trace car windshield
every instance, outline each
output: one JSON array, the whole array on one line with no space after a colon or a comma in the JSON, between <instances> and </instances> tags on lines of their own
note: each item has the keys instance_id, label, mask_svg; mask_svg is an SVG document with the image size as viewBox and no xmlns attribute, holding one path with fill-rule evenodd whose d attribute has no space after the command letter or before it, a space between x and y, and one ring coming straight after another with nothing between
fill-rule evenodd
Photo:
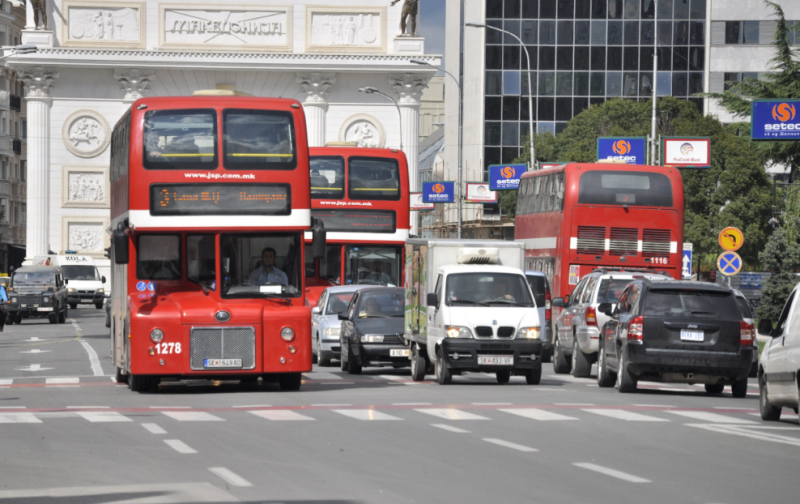
<instances>
[{"instance_id":1,"label":"car windshield","mask_svg":"<svg viewBox=\"0 0 800 504\"><path fill-rule=\"evenodd\" d=\"M596 303L616 303L625 288L632 280L630 279L615 279L605 279L601 280L599 289L597 295Z\"/></svg>"},{"instance_id":2,"label":"car windshield","mask_svg":"<svg viewBox=\"0 0 800 504\"><path fill-rule=\"evenodd\" d=\"M506 273L458 273L447 276L446 301L447 306L471 305L496 306L519 306L530 307L534 306L525 277L520 274Z\"/></svg>"},{"instance_id":3,"label":"car windshield","mask_svg":"<svg viewBox=\"0 0 800 504\"><path fill-rule=\"evenodd\" d=\"M73 265L71 266L62 266L62 271L65 279L72 280L99 280L100 278L99 272L95 266L81 265L82 266Z\"/></svg>"},{"instance_id":4,"label":"car windshield","mask_svg":"<svg viewBox=\"0 0 800 504\"><path fill-rule=\"evenodd\" d=\"M356 311L358 318L375 318L398 317L404 317L404 307L405 299L404 292L392 289L391 292L383 293L365 293L358 302L358 307Z\"/></svg>"},{"instance_id":5,"label":"car windshield","mask_svg":"<svg viewBox=\"0 0 800 504\"><path fill-rule=\"evenodd\" d=\"M749 303L745 298L740 297L736 296L736 302L740 309L743 318L748 318L752 319L753 317Z\"/></svg>"},{"instance_id":6,"label":"car windshield","mask_svg":"<svg viewBox=\"0 0 800 504\"><path fill-rule=\"evenodd\" d=\"M251 234L222 234L220 239L222 288L222 298L286 298L299 297L301 290L301 246L299 233L253 233Z\"/></svg>"},{"instance_id":7,"label":"car windshield","mask_svg":"<svg viewBox=\"0 0 800 504\"><path fill-rule=\"evenodd\" d=\"M55 277L53 273L45 272L19 272L14 274L13 281L13 286L30 285L55 284Z\"/></svg>"},{"instance_id":8,"label":"car windshield","mask_svg":"<svg viewBox=\"0 0 800 504\"><path fill-rule=\"evenodd\" d=\"M739 311L731 293L727 292L684 290L673 289L675 290L649 290L646 297L644 315L690 318L709 318L736 319L740 318Z\"/></svg>"},{"instance_id":9,"label":"car windshield","mask_svg":"<svg viewBox=\"0 0 800 504\"><path fill-rule=\"evenodd\" d=\"M348 292L346 293L331 293L329 299L325 313L325 315L336 314L345 312L349 303L355 292Z\"/></svg>"}]
</instances>

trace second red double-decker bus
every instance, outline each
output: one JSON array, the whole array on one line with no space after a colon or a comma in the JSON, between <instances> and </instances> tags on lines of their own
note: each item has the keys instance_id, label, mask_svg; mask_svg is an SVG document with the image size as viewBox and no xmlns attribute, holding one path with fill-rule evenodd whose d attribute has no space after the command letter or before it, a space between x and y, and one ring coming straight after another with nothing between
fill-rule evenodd
<instances>
[{"instance_id":1,"label":"second red double-decker bus","mask_svg":"<svg viewBox=\"0 0 800 504\"><path fill-rule=\"evenodd\" d=\"M305 119L299 103L293 100L229 96L195 96L139 99L114 127L111 148L112 221L112 356L119 381L126 381L133 391L152 389L164 378L256 379L260 376L276 378L283 389L298 389L302 372L311 370L310 314L303 297L304 232L310 229L309 171Z\"/></svg>"},{"instance_id":2,"label":"second red double-decker bus","mask_svg":"<svg viewBox=\"0 0 800 504\"><path fill-rule=\"evenodd\" d=\"M312 216L323 222L327 237L327 251L325 260L315 261L306 253L307 299L313 307L324 288L331 285L362 284L401 286L404 244L409 235L409 209L408 170L405 154L398 150L351 147L320 147L310 149L310 163ZM310 243L311 235L307 233L305 242Z\"/></svg>"},{"instance_id":3,"label":"second red double-decker bus","mask_svg":"<svg viewBox=\"0 0 800 504\"><path fill-rule=\"evenodd\" d=\"M650 269L667 272L676 279L681 279L681 267L684 218L684 195L681 175L677 168L649 166L594 163L571 163L565 165L524 173L518 193L515 223L515 239L526 244L526 268L545 272L550 282L553 298L569 296L582 275L598 268Z\"/></svg>"}]
</instances>

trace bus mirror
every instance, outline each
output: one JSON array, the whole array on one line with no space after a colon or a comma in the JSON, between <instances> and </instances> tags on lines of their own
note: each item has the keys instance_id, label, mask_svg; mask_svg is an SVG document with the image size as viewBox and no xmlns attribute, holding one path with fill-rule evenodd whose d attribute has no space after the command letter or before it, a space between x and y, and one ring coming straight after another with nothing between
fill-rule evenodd
<instances>
[{"instance_id":1,"label":"bus mirror","mask_svg":"<svg viewBox=\"0 0 800 504\"><path fill-rule=\"evenodd\" d=\"M113 235L114 263L119 264L127 264L129 261L129 243L128 236L123 232L116 231Z\"/></svg>"},{"instance_id":2,"label":"bus mirror","mask_svg":"<svg viewBox=\"0 0 800 504\"><path fill-rule=\"evenodd\" d=\"M312 229L313 237L311 250L313 259L324 259L325 255L326 247L326 230L320 227Z\"/></svg>"}]
</instances>

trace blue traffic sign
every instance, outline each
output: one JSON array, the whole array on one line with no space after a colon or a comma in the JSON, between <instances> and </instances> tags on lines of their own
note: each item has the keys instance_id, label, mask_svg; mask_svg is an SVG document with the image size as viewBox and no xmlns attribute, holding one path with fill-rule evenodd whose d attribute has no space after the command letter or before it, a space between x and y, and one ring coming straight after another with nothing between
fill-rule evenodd
<instances>
[{"instance_id":1,"label":"blue traffic sign","mask_svg":"<svg viewBox=\"0 0 800 504\"><path fill-rule=\"evenodd\" d=\"M520 180L521 175L526 172L527 168L526 164L513 164L509 165L489 165L489 182L491 191L502 190L514 190L519 188Z\"/></svg>"},{"instance_id":2,"label":"blue traffic sign","mask_svg":"<svg viewBox=\"0 0 800 504\"><path fill-rule=\"evenodd\" d=\"M450 203L454 202L454 190L455 182L423 182L422 187L422 199L424 203Z\"/></svg>"},{"instance_id":3,"label":"blue traffic sign","mask_svg":"<svg viewBox=\"0 0 800 504\"><path fill-rule=\"evenodd\" d=\"M691 280L692 254L692 250L684 248L682 258L682 278L685 280Z\"/></svg>"},{"instance_id":4,"label":"blue traffic sign","mask_svg":"<svg viewBox=\"0 0 800 504\"><path fill-rule=\"evenodd\" d=\"M629 164L645 164L646 158L646 139L643 137L629 137L625 138L599 137L597 143L597 157L598 161L605 160L624 161Z\"/></svg>"},{"instance_id":5,"label":"blue traffic sign","mask_svg":"<svg viewBox=\"0 0 800 504\"><path fill-rule=\"evenodd\" d=\"M735 252L727 251L718 256L717 265L720 272L725 275L728 276L736 275L742 268L742 258Z\"/></svg>"},{"instance_id":6,"label":"blue traffic sign","mask_svg":"<svg viewBox=\"0 0 800 504\"><path fill-rule=\"evenodd\" d=\"M751 140L788 141L800 140L800 104L800 100L753 100L751 111Z\"/></svg>"}]
</instances>

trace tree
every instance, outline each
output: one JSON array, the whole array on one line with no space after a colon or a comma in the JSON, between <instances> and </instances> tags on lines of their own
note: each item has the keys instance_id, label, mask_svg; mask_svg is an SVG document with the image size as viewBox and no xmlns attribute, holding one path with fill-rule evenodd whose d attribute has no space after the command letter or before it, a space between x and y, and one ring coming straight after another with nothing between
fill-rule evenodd
<instances>
[{"instance_id":1,"label":"tree","mask_svg":"<svg viewBox=\"0 0 800 504\"><path fill-rule=\"evenodd\" d=\"M762 290L761 302L757 310L758 318L771 320L774 322L778 320L784 305L794 287L800 279L794 272L800 269L800 246L794 241L787 238L785 229L778 229L772 235L768 241L764 250L759 256L764 266L772 275Z\"/></svg>"}]
</instances>

